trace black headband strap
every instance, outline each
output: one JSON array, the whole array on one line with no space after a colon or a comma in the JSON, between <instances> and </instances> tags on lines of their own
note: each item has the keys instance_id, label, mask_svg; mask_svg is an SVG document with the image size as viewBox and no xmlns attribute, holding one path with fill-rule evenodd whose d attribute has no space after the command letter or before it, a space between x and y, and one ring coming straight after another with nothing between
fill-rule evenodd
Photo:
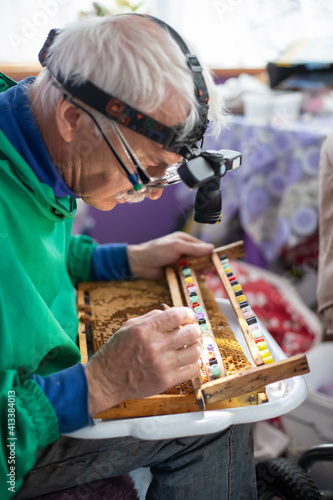
<instances>
[{"instance_id":1,"label":"black headband strap","mask_svg":"<svg viewBox=\"0 0 333 500\"><path fill-rule=\"evenodd\" d=\"M130 129L143 135L152 140L161 144L166 147L173 143L182 130L182 126L172 128L165 125L135 109L119 99L105 92L90 81L86 81L80 85L74 84L69 80L65 81L59 74L56 79L66 91L92 108L98 111L110 119Z\"/></svg>"},{"instance_id":2,"label":"black headband strap","mask_svg":"<svg viewBox=\"0 0 333 500\"><path fill-rule=\"evenodd\" d=\"M68 93L109 118L154 141L163 145L163 147L184 154L189 144L191 148L204 136L208 123L208 92L199 62L195 55L190 54L188 47L176 31L167 24L156 18L146 15L142 16L158 24L169 32L184 53L193 78L198 105L199 119L189 134L180 140L184 128L183 124L173 127L169 127L148 116L124 102L120 99L105 92L90 81L86 81L81 84L77 84L70 80L65 80L61 74L52 75ZM38 55L42 67L47 67L47 57L49 49L56 37L62 30L52 29Z\"/></svg>"},{"instance_id":3,"label":"black headband strap","mask_svg":"<svg viewBox=\"0 0 333 500\"><path fill-rule=\"evenodd\" d=\"M70 95L79 99L86 104L111 119L129 128L166 147L173 143L182 131L182 126L171 128L159 122L130 106L118 98L107 93L89 81L79 84L72 83L71 80L65 80L60 73L53 76ZM52 29L50 32L38 56L40 62L43 67L47 67L46 59L48 54L48 50L61 30Z\"/></svg>"},{"instance_id":4,"label":"black headband strap","mask_svg":"<svg viewBox=\"0 0 333 500\"><path fill-rule=\"evenodd\" d=\"M160 19L150 15L140 14L134 14L148 19L156 23L169 32L172 37L177 43L186 57L187 63L191 70L195 86L196 94L197 98L201 105L207 105L209 98L208 91L204 77L202 73L202 69L198 60L196 56L190 53L189 49L182 37L169 25Z\"/></svg>"}]
</instances>

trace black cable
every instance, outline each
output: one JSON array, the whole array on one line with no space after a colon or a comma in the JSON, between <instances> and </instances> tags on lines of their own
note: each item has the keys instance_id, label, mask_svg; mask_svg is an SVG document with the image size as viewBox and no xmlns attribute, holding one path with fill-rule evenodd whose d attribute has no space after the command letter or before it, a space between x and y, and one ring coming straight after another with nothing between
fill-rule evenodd
<instances>
[{"instance_id":1,"label":"black cable","mask_svg":"<svg viewBox=\"0 0 333 500\"><path fill-rule=\"evenodd\" d=\"M134 189L137 190L141 189L142 186L140 185L138 175L136 172L132 173L123 161L112 145L108 138L107 138L98 122L91 112L90 112L82 106L73 100L69 95L65 93L64 98L69 102L77 107L87 114L93 121L97 127L105 141L129 179L132 184ZM136 162L133 160L131 152L127 151L129 154L135 166L136 166Z\"/></svg>"}]
</instances>

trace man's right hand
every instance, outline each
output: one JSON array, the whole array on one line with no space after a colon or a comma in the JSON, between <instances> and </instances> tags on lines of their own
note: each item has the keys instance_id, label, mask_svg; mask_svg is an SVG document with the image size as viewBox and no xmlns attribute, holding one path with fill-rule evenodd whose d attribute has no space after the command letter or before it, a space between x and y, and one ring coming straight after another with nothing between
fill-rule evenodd
<instances>
[{"instance_id":1,"label":"man's right hand","mask_svg":"<svg viewBox=\"0 0 333 500\"><path fill-rule=\"evenodd\" d=\"M193 311L186 307L176 308L172 307L164 311L154 310L140 317L129 320L110 338L85 366L89 393L89 412L93 416L127 399L139 399L160 393L177 384L190 379L197 375L199 370L199 360L201 353L201 332L199 326L193 324L195 317Z\"/></svg>"}]
</instances>

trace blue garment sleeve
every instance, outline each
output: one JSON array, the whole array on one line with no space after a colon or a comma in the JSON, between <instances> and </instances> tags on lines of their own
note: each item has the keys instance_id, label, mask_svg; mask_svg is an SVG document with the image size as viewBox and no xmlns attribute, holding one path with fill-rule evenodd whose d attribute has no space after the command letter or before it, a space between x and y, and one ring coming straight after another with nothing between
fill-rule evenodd
<instances>
[{"instance_id":1,"label":"blue garment sleeve","mask_svg":"<svg viewBox=\"0 0 333 500\"><path fill-rule=\"evenodd\" d=\"M53 407L58 418L60 433L65 433L74 431L89 425L94 425L88 410L88 387L85 372L81 363L78 364L45 377L38 375L32 375L32 378L41 386Z\"/></svg>"},{"instance_id":2,"label":"blue garment sleeve","mask_svg":"<svg viewBox=\"0 0 333 500\"><path fill-rule=\"evenodd\" d=\"M122 280L127 279L133 279L133 276L129 266L127 254L127 244L102 244L104 245L99 245L93 250L91 258L91 275L93 280L100 281Z\"/></svg>"}]
</instances>

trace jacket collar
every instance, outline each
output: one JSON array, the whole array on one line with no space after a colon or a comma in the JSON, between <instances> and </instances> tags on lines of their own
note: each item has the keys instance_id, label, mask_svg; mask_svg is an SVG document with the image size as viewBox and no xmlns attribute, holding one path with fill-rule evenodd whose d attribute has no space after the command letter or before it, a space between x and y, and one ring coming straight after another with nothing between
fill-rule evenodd
<instances>
[{"instance_id":1,"label":"jacket collar","mask_svg":"<svg viewBox=\"0 0 333 500\"><path fill-rule=\"evenodd\" d=\"M55 196L60 198L69 196L79 198L67 185L58 172L47 150L37 126L34 116L32 112L28 96L28 90L30 85L34 82L35 78L31 77L24 80L15 85L13 81L1 75L1 80L0 90L7 90L0 94L0 129L8 139L13 146L31 168L39 180L52 188Z\"/></svg>"}]
</instances>

